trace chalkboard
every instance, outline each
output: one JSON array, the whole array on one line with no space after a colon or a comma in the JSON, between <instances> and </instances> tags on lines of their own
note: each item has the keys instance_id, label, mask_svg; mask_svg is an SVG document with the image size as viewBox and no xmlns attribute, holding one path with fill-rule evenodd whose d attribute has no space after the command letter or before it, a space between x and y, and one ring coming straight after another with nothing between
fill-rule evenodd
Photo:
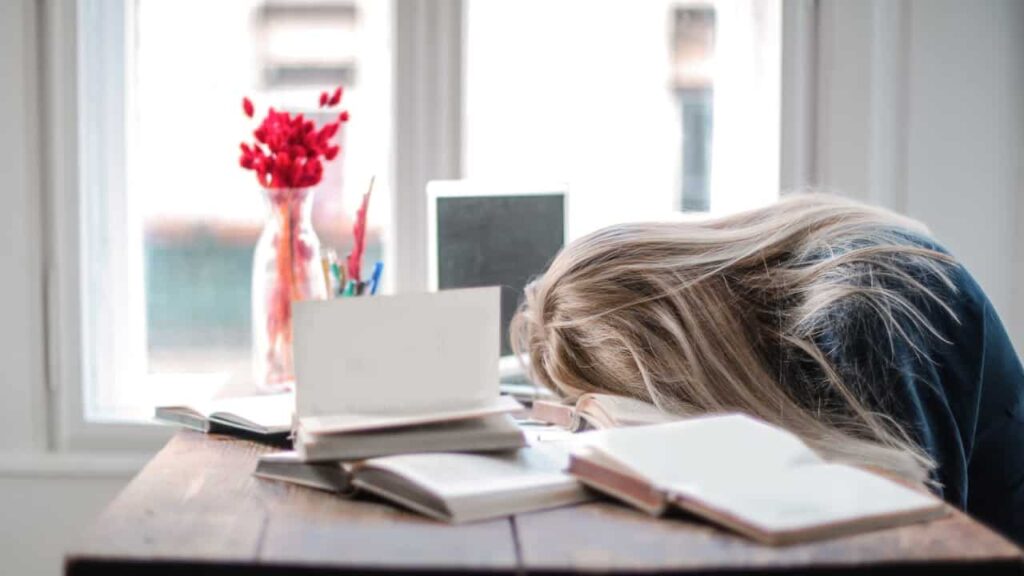
<instances>
[{"instance_id":1,"label":"chalkboard","mask_svg":"<svg viewBox=\"0 0 1024 576\"><path fill-rule=\"evenodd\" d=\"M501 285L501 355L511 355L508 330L510 322L523 296L523 289L531 279L543 273L564 242L565 196L561 193L546 194L438 197L436 207L437 235L438 289Z\"/></svg>"}]
</instances>

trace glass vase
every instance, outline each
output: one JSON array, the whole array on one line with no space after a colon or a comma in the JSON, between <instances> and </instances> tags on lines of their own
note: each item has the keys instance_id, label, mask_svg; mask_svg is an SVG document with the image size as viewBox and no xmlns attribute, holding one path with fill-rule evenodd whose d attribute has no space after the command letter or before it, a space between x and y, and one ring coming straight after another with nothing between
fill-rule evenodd
<instances>
[{"instance_id":1,"label":"glass vase","mask_svg":"<svg viewBox=\"0 0 1024 576\"><path fill-rule=\"evenodd\" d=\"M294 374L292 344L292 301L326 298L325 278L319 259L320 243L312 225L313 191L308 188L268 188L263 190L268 212L268 216L254 253L252 280L252 310L253 370L257 390L264 393L289 391L294 388Z\"/></svg>"}]
</instances>

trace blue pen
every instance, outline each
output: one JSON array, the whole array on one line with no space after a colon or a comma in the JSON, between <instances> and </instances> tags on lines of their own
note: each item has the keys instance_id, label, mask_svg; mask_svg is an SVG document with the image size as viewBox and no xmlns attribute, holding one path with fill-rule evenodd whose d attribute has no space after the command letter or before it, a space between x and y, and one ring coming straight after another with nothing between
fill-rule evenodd
<instances>
[{"instance_id":1,"label":"blue pen","mask_svg":"<svg viewBox=\"0 0 1024 576\"><path fill-rule=\"evenodd\" d=\"M370 295L376 295L378 290L381 273L382 274L383 262L379 260L375 264L371 277L370 282L369 289Z\"/></svg>"}]
</instances>

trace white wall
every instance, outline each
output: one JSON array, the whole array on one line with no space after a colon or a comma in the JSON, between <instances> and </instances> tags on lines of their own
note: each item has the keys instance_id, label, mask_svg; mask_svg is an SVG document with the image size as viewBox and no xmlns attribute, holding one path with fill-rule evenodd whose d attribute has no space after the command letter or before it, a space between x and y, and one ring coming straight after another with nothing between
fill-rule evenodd
<instances>
[{"instance_id":1,"label":"white wall","mask_svg":"<svg viewBox=\"0 0 1024 576\"><path fill-rule=\"evenodd\" d=\"M40 180L38 141L39 135L37 91L38 73L35 4L29 0L0 1L0 200L0 317L3 321L0 339L0 450L45 449L47 442L45 418L40 418L45 401L43 341L43 313Z\"/></svg>"},{"instance_id":2,"label":"white wall","mask_svg":"<svg viewBox=\"0 0 1024 576\"><path fill-rule=\"evenodd\" d=\"M823 0L819 3L816 102L813 185L899 210L927 223L937 238L965 263L988 293L1020 351L1024 345L1024 304L1017 295L1024 277L1024 235L1017 224L1024 216L1022 181L1024 161L1024 3L1012 0L870 0L862 2Z\"/></svg>"},{"instance_id":3,"label":"white wall","mask_svg":"<svg viewBox=\"0 0 1024 576\"><path fill-rule=\"evenodd\" d=\"M0 2L0 516L0 573L13 575L60 574L64 549L138 469L138 462L117 457L111 467L109 455L69 458L50 452L51 442L44 341L43 174L40 162L40 56L38 40L39 3L28 0L4 0Z\"/></svg>"},{"instance_id":4,"label":"white wall","mask_svg":"<svg viewBox=\"0 0 1024 576\"><path fill-rule=\"evenodd\" d=\"M63 475L51 476L32 474L13 477L0 476L0 548L0 572L12 575L56 575L62 572L64 549L74 541L88 524L117 493L125 483L124 477L70 477Z\"/></svg>"},{"instance_id":5,"label":"white wall","mask_svg":"<svg viewBox=\"0 0 1024 576\"><path fill-rule=\"evenodd\" d=\"M959 2L951 0L915 0L910 3L910 57L907 174L907 213L928 223L936 235L966 262L999 310L1020 351L1024 345L1024 306L1021 301L1023 234L1019 224L1024 216L1024 27L1024 3L1014 0Z\"/></svg>"}]
</instances>

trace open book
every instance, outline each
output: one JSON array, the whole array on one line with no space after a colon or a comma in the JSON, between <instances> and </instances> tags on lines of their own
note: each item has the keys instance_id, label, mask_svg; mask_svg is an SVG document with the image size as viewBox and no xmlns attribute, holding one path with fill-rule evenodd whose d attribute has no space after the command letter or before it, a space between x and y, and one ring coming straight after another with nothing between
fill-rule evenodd
<instances>
[{"instance_id":1,"label":"open book","mask_svg":"<svg viewBox=\"0 0 1024 576\"><path fill-rule=\"evenodd\" d=\"M607 394L589 393L579 396L574 405L540 399L532 404L531 414L533 419L557 425L574 431L654 424L679 420L679 416L663 412L652 404L631 398Z\"/></svg>"},{"instance_id":2,"label":"open book","mask_svg":"<svg viewBox=\"0 0 1024 576\"><path fill-rule=\"evenodd\" d=\"M525 409L513 398L499 395L498 372L500 290L495 287L413 294L300 302L294 306L294 347L296 378L296 451L305 461L351 460L402 453L484 451L518 448L526 443L522 433L507 414Z\"/></svg>"},{"instance_id":3,"label":"open book","mask_svg":"<svg viewBox=\"0 0 1024 576\"><path fill-rule=\"evenodd\" d=\"M351 492L351 487L371 493L426 516L453 523L474 521L578 503L593 497L576 479L563 471L568 462L567 449L556 444L542 444L511 451L483 454L438 453L400 455L375 458L352 464L305 464L294 452L261 456L255 475L345 494Z\"/></svg>"},{"instance_id":4,"label":"open book","mask_svg":"<svg viewBox=\"0 0 1024 576\"><path fill-rule=\"evenodd\" d=\"M291 394L276 394L218 399L186 405L172 406L160 406L155 409L155 419L207 433L236 433L284 439L290 431L296 398Z\"/></svg>"},{"instance_id":5,"label":"open book","mask_svg":"<svg viewBox=\"0 0 1024 576\"><path fill-rule=\"evenodd\" d=\"M586 433L587 441L572 453L569 471L584 483L657 516L674 506L762 542L775 545L806 541L922 521L943 515L947 511L940 499L854 467L826 462L791 433L740 414L705 417L665 424Z\"/></svg>"}]
</instances>

